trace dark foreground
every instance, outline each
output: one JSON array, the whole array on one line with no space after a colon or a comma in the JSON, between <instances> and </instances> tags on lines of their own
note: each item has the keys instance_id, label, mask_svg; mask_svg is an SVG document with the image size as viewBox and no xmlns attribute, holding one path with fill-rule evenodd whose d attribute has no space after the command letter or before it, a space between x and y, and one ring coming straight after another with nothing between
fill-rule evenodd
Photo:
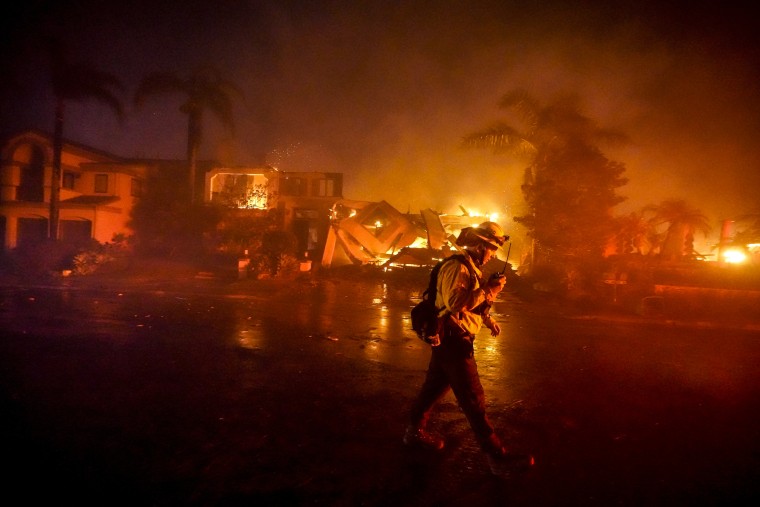
<instances>
[{"instance_id":1,"label":"dark foreground","mask_svg":"<svg viewBox=\"0 0 760 507\"><path fill-rule=\"evenodd\" d=\"M305 277L293 282L135 282L67 283L46 287L0 287L0 391L3 414L4 498L18 504L135 505L375 506L598 505L754 505L760 496L760 331L639 321L572 317L505 293L494 310L505 331L498 340L481 333L475 345L493 422L510 446L535 454L537 465L527 474L505 479L492 478L453 397L446 398L435 415L432 428L447 438L448 449L439 457L409 451L401 446L406 410L424 375L429 350L411 334L407 315L420 284Z\"/></svg>"}]
</instances>

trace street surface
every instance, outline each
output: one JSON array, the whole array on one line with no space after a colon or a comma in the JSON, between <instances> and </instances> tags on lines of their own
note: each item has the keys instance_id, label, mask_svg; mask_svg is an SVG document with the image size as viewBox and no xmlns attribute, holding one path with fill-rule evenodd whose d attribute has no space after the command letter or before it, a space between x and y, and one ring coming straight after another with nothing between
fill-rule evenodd
<instances>
[{"instance_id":1,"label":"street surface","mask_svg":"<svg viewBox=\"0 0 760 507\"><path fill-rule=\"evenodd\" d=\"M493 423L509 447L534 454L537 466L526 474L503 479L492 477L452 394L439 405L430 428L446 438L447 448L439 457L405 449L401 443L407 409L424 377L430 350L412 333L407 315L427 281L368 277L363 280L307 275L290 282L198 280L63 282L42 286L0 286L0 392L4 417L5 497L19 504L48 503L86 505L174 506L180 505L331 506L633 506L760 505L760 331L647 320L602 318L563 311L562 307L504 292L493 310L504 331L497 339L484 332L478 336L475 349Z\"/></svg>"}]
</instances>

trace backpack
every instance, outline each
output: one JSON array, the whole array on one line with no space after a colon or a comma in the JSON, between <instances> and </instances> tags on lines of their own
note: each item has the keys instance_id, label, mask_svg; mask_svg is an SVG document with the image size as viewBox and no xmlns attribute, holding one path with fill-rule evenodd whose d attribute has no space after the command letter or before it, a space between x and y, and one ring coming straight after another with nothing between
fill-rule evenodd
<instances>
[{"instance_id":1,"label":"backpack","mask_svg":"<svg viewBox=\"0 0 760 507\"><path fill-rule=\"evenodd\" d=\"M431 343L437 341L439 322L438 316L439 310L435 305L435 301L437 296L437 279L441 266L448 261L457 258L465 263L469 267L462 254L454 254L438 262L431 270L429 280L429 285L422 294L422 300L413 307L410 314L412 327L419 338L426 343Z\"/></svg>"}]
</instances>

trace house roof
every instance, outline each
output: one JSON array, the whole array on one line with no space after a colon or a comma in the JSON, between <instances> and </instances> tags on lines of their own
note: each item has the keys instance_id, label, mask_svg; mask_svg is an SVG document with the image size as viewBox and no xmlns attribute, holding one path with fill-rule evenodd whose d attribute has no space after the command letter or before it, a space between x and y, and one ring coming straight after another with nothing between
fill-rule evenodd
<instances>
[{"instance_id":1,"label":"house roof","mask_svg":"<svg viewBox=\"0 0 760 507\"><path fill-rule=\"evenodd\" d=\"M125 161L123 157L64 138L63 140L64 150L72 153L81 154L91 159L96 159L102 162L117 163ZM53 136L47 132L37 129L26 129L18 132L7 137L2 140L2 144L6 146L15 141L26 138L33 138L41 142L48 143L51 147L53 144Z\"/></svg>"},{"instance_id":2,"label":"house roof","mask_svg":"<svg viewBox=\"0 0 760 507\"><path fill-rule=\"evenodd\" d=\"M92 206L105 205L119 200L119 198L114 196L105 196L83 195L75 197L61 201L62 205L76 204L77 205L87 205Z\"/></svg>"}]
</instances>

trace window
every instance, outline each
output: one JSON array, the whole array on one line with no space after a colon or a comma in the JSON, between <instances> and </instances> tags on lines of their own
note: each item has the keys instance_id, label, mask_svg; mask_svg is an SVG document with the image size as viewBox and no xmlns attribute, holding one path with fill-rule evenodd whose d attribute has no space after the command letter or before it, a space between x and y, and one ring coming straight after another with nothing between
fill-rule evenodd
<instances>
[{"instance_id":1,"label":"window","mask_svg":"<svg viewBox=\"0 0 760 507\"><path fill-rule=\"evenodd\" d=\"M306 187L306 180L302 178L286 178L281 181L281 194L288 196L307 196Z\"/></svg>"},{"instance_id":2,"label":"window","mask_svg":"<svg viewBox=\"0 0 760 507\"><path fill-rule=\"evenodd\" d=\"M335 196L335 182L330 179L318 179L318 185L316 195L321 196Z\"/></svg>"},{"instance_id":3,"label":"window","mask_svg":"<svg viewBox=\"0 0 760 507\"><path fill-rule=\"evenodd\" d=\"M63 174L61 187L67 189L74 190L76 176L74 173L66 171Z\"/></svg>"},{"instance_id":4,"label":"window","mask_svg":"<svg viewBox=\"0 0 760 507\"><path fill-rule=\"evenodd\" d=\"M41 149L32 146L29 163L22 166L20 170L20 183L17 190L16 199L20 201L25 201L42 202L44 198L44 156Z\"/></svg>"},{"instance_id":5,"label":"window","mask_svg":"<svg viewBox=\"0 0 760 507\"><path fill-rule=\"evenodd\" d=\"M313 179L311 185L311 195L318 197L340 197L342 192L342 174L336 173L326 173L325 178Z\"/></svg>"},{"instance_id":6,"label":"window","mask_svg":"<svg viewBox=\"0 0 760 507\"><path fill-rule=\"evenodd\" d=\"M324 179L318 180L318 187L315 186L316 195L324 197L340 197L342 194L342 173L326 173L326 177Z\"/></svg>"},{"instance_id":7,"label":"window","mask_svg":"<svg viewBox=\"0 0 760 507\"><path fill-rule=\"evenodd\" d=\"M211 201L226 206L244 209L267 209L270 196L268 179L264 175L258 174L234 173L219 173L211 176Z\"/></svg>"},{"instance_id":8,"label":"window","mask_svg":"<svg viewBox=\"0 0 760 507\"><path fill-rule=\"evenodd\" d=\"M94 193L108 193L108 174L95 174Z\"/></svg>"}]
</instances>

